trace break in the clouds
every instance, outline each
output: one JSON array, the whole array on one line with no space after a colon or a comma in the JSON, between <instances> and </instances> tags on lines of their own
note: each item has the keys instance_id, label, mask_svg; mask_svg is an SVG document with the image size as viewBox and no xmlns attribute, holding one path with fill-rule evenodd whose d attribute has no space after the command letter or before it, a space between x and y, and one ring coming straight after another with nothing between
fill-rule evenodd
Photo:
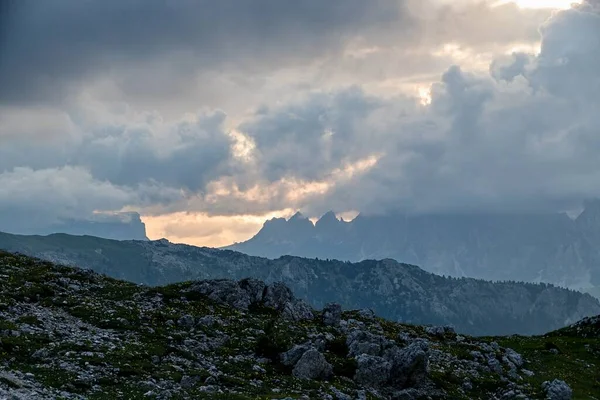
<instances>
[{"instance_id":1,"label":"break in the clouds","mask_svg":"<svg viewBox=\"0 0 600 400\"><path fill-rule=\"evenodd\" d=\"M78 2L60 0L44 2L7 2L2 11L0 57L0 222L19 232L19 220L29 230L67 218L83 219L97 211L136 210L162 226L162 233L191 241L197 225L206 237L234 238L231 221L239 220L246 236L255 222L251 217L301 209L314 216L326 211L413 212L520 209L566 210L589 197L600 196L596 183L600 177L599 147L600 55L600 8L595 0L565 11L535 10L468 0L457 2L396 0L304 1L295 2L169 1ZM181 222L168 223L169 215Z\"/></svg>"}]
</instances>

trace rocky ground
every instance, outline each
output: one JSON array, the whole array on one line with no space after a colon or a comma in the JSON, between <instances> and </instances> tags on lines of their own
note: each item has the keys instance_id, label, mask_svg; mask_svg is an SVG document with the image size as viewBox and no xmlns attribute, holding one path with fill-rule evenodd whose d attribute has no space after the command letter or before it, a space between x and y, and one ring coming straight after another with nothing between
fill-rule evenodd
<instances>
[{"instance_id":1,"label":"rocky ground","mask_svg":"<svg viewBox=\"0 0 600 400\"><path fill-rule=\"evenodd\" d=\"M339 399L600 399L600 320L591 318L567 328L541 337L476 338L456 334L452 328L404 325L379 318L368 310L342 311L338 305L330 304L320 311L314 310L282 284L266 284L257 280L212 280L189 282L162 287L147 287L113 279L85 270L60 266L19 255L0 253L0 399Z\"/></svg>"}]
</instances>

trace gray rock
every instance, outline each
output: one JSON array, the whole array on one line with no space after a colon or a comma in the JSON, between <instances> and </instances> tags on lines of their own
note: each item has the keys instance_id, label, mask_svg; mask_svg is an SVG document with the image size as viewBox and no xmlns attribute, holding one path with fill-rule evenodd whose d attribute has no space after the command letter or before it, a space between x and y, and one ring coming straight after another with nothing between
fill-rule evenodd
<instances>
[{"instance_id":1,"label":"gray rock","mask_svg":"<svg viewBox=\"0 0 600 400\"><path fill-rule=\"evenodd\" d=\"M315 349L310 349L303 354L296 364L292 372L295 377L302 379L321 379L328 378L334 372L332 367L321 353Z\"/></svg>"},{"instance_id":2,"label":"gray rock","mask_svg":"<svg viewBox=\"0 0 600 400\"><path fill-rule=\"evenodd\" d=\"M401 387L410 387L417 386L424 381L427 376L429 368L429 346L427 341L423 340L417 340L401 350L397 347L392 348L386 352L385 357L391 362L392 368L390 377L393 385Z\"/></svg>"},{"instance_id":3,"label":"gray rock","mask_svg":"<svg viewBox=\"0 0 600 400\"><path fill-rule=\"evenodd\" d=\"M10 373L6 372L0 372L0 380L4 380L3 381L8 383L14 388L22 388L27 386L27 384L19 378L16 376Z\"/></svg>"},{"instance_id":4,"label":"gray rock","mask_svg":"<svg viewBox=\"0 0 600 400\"><path fill-rule=\"evenodd\" d=\"M198 281L191 286L189 290L194 291L206 296L210 299L217 302L227 304L237 309L243 310L247 310L252 301L248 292L240 287L238 283L232 280L223 279L219 280L212 280Z\"/></svg>"},{"instance_id":5,"label":"gray rock","mask_svg":"<svg viewBox=\"0 0 600 400\"><path fill-rule=\"evenodd\" d=\"M426 327L425 330L429 335L434 336L439 338L443 338L447 335L451 335L455 334L455 331L453 327L447 326L434 326L432 327Z\"/></svg>"},{"instance_id":6,"label":"gray rock","mask_svg":"<svg viewBox=\"0 0 600 400\"><path fill-rule=\"evenodd\" d=\"M311 348L307 345L296 345L286 352L282 353L280 356L280 360L283 365L288 366L294 366L303 355L307 351Z\"/></svg>"},{"instance_id":7,"label":"gray rock","mask_svg":"<svg viewBox=\"0 0 600 400\"><path fill-rule=\"evenodd\" d=\"M346 342L349 350L348 356L353 357L361 354L376 355L380 355L385 349L394 345L395 343L386 338L382 335L377 335L365 330L359 329L354 329L348 334Z\"/></svg>"},{"instance_id":8,"label":"gray rock","mask_svg":"<svg viewBox=\"0 0 600 400\"><path fill-rule=\"evenodd\" d=\"M240 288L246 292L247 292L249 298L251 303L262 303L264 294L265 294L266 284L262 281L255 279L251 278L247 278L240 281L239 284Z\"/></svg>"},{"instance_id":9,"label":"gray rock","mask_svg":"<svg viewBox=\"0 0 600 400\"><path fill-rule=\"evenodd\" d=\"M340 324L342 309L340 304L334 303L328 303L323 309L323 323L328 326L337 326Z\"/></svg>"},{"instance_id":10,"label":"gray rock","mask_svg":"<svg viewBox=\"0 0 600 400\"><path fill-rule=\"evenodd\" d=\"M353 400L352 397L347 394L342 392L333 386L329 388L330 389L334 395L336 400Z\"/></svg>"},{"instance_id":11,"label":"gray rock","mask_svg":"<svg viewBox=\"0 0 600 400\"><path fill-rule=\"evenodd\" d=\"M190 388L194 386L200 381L200 377L198 376L192 376L184 375L181 379L180 383L182 387L186 388Z\"/></svg>"},{"instance_id":12,"label":"gray rock","mask_svg":"<svg viewBox=\"0 0 600 400\"><path fill-rule=\"evenodd\" d=\"M491 371L499 374L502 373L503 369L501 364L500 361L493 356L490 356L487 360L487 364Z\"/></svg>"},{"instance_id":13,"label":"gray rock","mask_svg":"<svg viewBox=\"0 0 600 400\"><path fill-rule=\"evenodd\" d=\"M514 350L510 348L505 349L506 357L507 357L509 361L511 361L515 366L519 368L523 366L524 365L524 361L522 356Z\"/></svg>"},{"instance_id":14,"label":"gray rock","mask_svg":"<svg viewBox=\"0 0 600 400\"><path fill-rule=\"evenodd\" d=\"M366 320L373 320L375 317L375 313L373 310L369 309L362 309L358 310L358 315L362 318Z\"/></svg>"},{"instance_id":15,"label":"gray rock","mask_svg":"<svg viewBox=\"0 0 600 400\"><path fill-rule=\"evenodd\" d=\"M282 313L282 318L294 321L310 320L314 319L313 311L309 304L302 300L298 300L286 303Z\"/></svg>"},{"instance_id":16,"label":"gray rock","mask_svg":"<svg viewBox=\"0 0 600 400\"><path fill-rule=\"evenodd\" d=\"M542 384L542 388L545 394L547 400L572 400L573 392L567 383L561 380L556 379L552 381L547 381Z\"/></svg>"},{"instance_id":17,"label":"gray rock","mask_svg":"<svg viewBox=\"0 0 600 400\"><path fill-rule=\"evenodd\" d=\"M287 304L293 301L294 297L292 292L283 282L277 282L267 286L263 298L263 302L264 306L272 308L279 311L283 311Z\"/></svg>"},{"instance_id":18,"label":"gray rock","mask_svg":"<svg viewBox=\"0 0 600 400\"><path fill-rule=\"evenodd\" d=\"M211 315L207 315L198 319L196 325L199 326L211 327L219 323L219 321L215 316Z\"/></svg>"},{"instance_id":19,"label":"gray rock","mask_svg":"<svg viewBox=\"0 0 600 400\"><path fill-rule=\"evenodd\" d=\"M392 364L384 358L377 356L373 356L365 354L362 354L356 357L357 365L357 369L354 378L358 383L368 386L375 387L385 384L390 379L390 375L392 368Z\"/></svg>"},{"instance_id":20,"label":"gray rock","mask_svg":"<svg viewBox=\"0 0 600 400\"><path fill-rule=\"evenodd\" d=\"M183 328L189 329L193 327L195 323L194 317L188 314L183 316L177 321L178 326L182 327Z\"/></svg>"}]
</instances>

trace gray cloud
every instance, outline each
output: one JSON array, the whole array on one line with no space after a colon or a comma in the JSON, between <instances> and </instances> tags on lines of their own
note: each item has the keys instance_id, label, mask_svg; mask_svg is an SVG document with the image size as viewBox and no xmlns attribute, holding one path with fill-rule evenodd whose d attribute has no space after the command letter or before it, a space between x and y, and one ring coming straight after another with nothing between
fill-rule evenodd
<instances>
[{"instance_id":1,"label":"gray cloud","mask_svg":"<svg viewBox=\"0 0 600 400\"><path fill-rule=\"evenodd\" d=\"M302 208L315 216L329 209L373 212L398 209L416 211L565 208L600 193L595 186L600 173L598 129L600 22L592 3L558 14L543 25L541 55L520 53L495 58L488 74L469 71L469 66L447 66L432 87L432 104L424 108L416 98L391 90L384 97L365 89L361 83L399 78L416 79L414 73L434 74L448 58L431 55L431 51L447 41L458 41L474 49L501 49L511 41L534 40L531 20L538 24L548 16L548 11L520 11L511 5L492 10L483 6L415 8L416 2L308 1L291 3L263 0L256 2L161 1L139 2L18 2L10 9L0 46L0 104L0 185L9 189L0 195L0 216L22 218L35 209L35 221L46 225L62 218L84 218L95 210L138 209L153 215L181 211L200 211L210 215L257 214L285 208ZM210 85L206 101L225 83L227 95L237 97L239 88L246 88L238 103L257 112L231 118L221 111L201 109L178 119L124 104L122 99L97 99L85 89L64 102L37 104L37 100L60 99L76 83L93 86L104 79L119 87L115 96L134 91L158 102L199 90L197 82L188 79L202 69ZM522 30L501 29L511 15L529 21ZM241 139L229 134L232 127L246 135ZM187 110L198 110L196 102L187 102ZM489 30L477 17L489 18ZM349 48L361 54L348 56Z\"/></svg>"},{"instance_id":2,"label":"gray cloud","mask_svg":"<svg viewBox=\"0 0 600 400\"><path fill-rule=\"evenodd\" d=\"M381 29L393 23L405 23L401 15L402 0L348 0L285 2L274 0L261 0L249 2L230 0L171 1L167 0L85 1L63 0L44 2L26 0L12 3L4 12L7 23L1 41L0 84L3 88L1 100L14 102L60 96L67 88L62 84L101 73L110 74L115 67L156 62L168 57L171 74L188 76L201 67L219 67L232 63L251 69L274 61L278 63L301 62L308 56L340 47L347 36L352 35L358 30L364 35L369 35L369 29Z\"/></svg>"},{"instance_id":3,"label":"gray cloud","mask_svg":"<svg viewBox=\"0 0 600 400\"><path fill-rule=\"evenodd\" d=\"M167 0L86 1L62 0L47 2L25 1L4 3L4 28L0 33L0 104L29 104L33 102L57 102L73 96L96 80L108 81L129 101L140 101L154 108L161 100L165 108L171 102L204 100L206 104L223 93L223 84L235 86L228 90L228 97L249 85L265 85L260 76L285 67L308 68L315 59L335 58L333 70L321 67L324 80L332 80L344 66L369 77L391 76L410 71L432 71L438 73L441 69L426 51L417 57L417 51L453 41L477 49L525 40L536 40L538 27L549 15L548 10L522 10L511 4L490 9L488 0L440 6L434 0L347 0L283 2L272 0L245 2L230 0L171 1ZM383 60L379 53L365 58L368 65L356 65L355 61L341 61L344 50L357 41L366 47L379 47L385 50ZM210 88L216 80L221 80L219 88ZM223 71L215 75L209 71Z\"/></svg>"},{"instance_id":4,"label":"gray cloud","mask_svg":"<svg viewBox=\"0 0 600 400\"><path fill-rule=\"evenodd\" d=\"M0 224L3 230L22 232L23 231L35 232L36 228L47 226L65 219L87 219L95 211L108 211L117 210L130 204L146 205L174 202L180 195L178 191L157 185L146 184L135 187L121 187L106 181L97 180L87 171L81 168L69 167L36 170L20 167L8 172L0 173L0 185L3 189L0 193Z\"/></svg>"},{"instance_id":5,"label":"gray cloud","mask_svg":"<svg viewBox=\"0 0 600 400\"><path fill-rule=\"evenodd\" d=\"M327 194L305 198L303 208L316 215L330 208L341 210L356 209L373 212L397 209L414 212L461 210L562 210L579 205L582 199L600 195L596 182L600 175L600 161L593 155L600 150L596 132L600 126L597 107L600 100L598 64L600 19L598 11L588 4L558 14L542 28L542 53L536 57L517 54L502 70L493 63L490 77L471 74L456 66L450 67L433 88L433 103L426 109L411 110L403 98L373 101L361 92L354 92L354 101L345 103L330 100L331 107L324 112L320 101L309 100L306 104L272 112L246 130L258 138L259 151L268 166L273 159L279 161L267 170L272 171L283 165L289 174L316 179L325 176L328 170L346 158L386 150L375 167L353 180L340 183ZM341 130L339 147L343 156L334 157L320 142L322 133L327 127L327 115L340 115L348 123ZM302 126L303 136L297 135L290 126ZM347 125L360 126L359 134ZM280 133L281 137L272 137L271 131ZM282 172L266 177L280 178ZM343 91L330 97L344 96ZM314 113L297 111L315 109ZM312 151L295 151L299 147Z\"/></svg>"}]
</instances>

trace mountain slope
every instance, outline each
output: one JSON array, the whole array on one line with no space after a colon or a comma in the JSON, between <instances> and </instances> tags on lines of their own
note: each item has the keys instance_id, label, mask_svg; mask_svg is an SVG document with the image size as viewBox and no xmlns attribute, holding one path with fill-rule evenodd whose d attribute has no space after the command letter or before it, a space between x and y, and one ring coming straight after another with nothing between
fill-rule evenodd
<instances>
[{"instance_id":1,"label":"mountain slope","mask_svg":"<svg viewBox=\"0 0 600 400\"><path fill-rule=\"evenodd\" d=\"M551 393L562 393L563 397L547 397L554 399L592 399L600 395L600 367L597 363L600 341L597 335L585 337L592 320L541 337L475 338L459 335L444 327L424 327L394 323L377 317L367 310L343 311L338 305L329 304L321 313L310 309L281 284L266 285L259 281L201 281L151 288L113 279L83 270L58 266L26 257L0 252L0 398L55 399L179 399L192 398L215 399L414 399L510 399L543 398ZM559 338L570 339L564 346ZM512 349L503 343L511 341ZM559 343L560 351L551 345Z\"/></svg>"},{"instance_id":2,"label":"mountain slope","mask_svg":"<svg viewBox=\"0 0 600 400\"><path fill-rule=\"evenodd\" d=\"M316 308L334 300L349 308L371 308L384 317L405 322L429 324L451 324L459 331L472 334L537 334L562 327L587 316L600 314L600 302L588 295L543 284L494 283L472 279L460 279L446 278L425 272L417 267L388 260L355 263L309 259L288 256L273 260L249 256L231 251L172 244L165 240L155 241L129 241L121 242L90 237L77 237L65 235L53 235L46 237L34 237L0 234L0 249L27 254L55 262L89 268L113 277L150 285L158 285L197 279L240 279L251 277L270 282L283 281L298 295Z\"/></svg>"},{"instance_id":3,"label":"mountain slope","mask_svg":"<svg viewBox=\"0 0 600 400\"><path fill-rule=\"evenodd\" d=\"M574 221L565 214L544 213L534 214L473 214L405 216L401 215L368 216L360 215L350 222L338 221L331 212L324 215L311 229L305 224L297 230L298 223L279 219L267 221L257 235L245 242L232 245L225 248L252 255L273 258L285 255L339 259L356 262L366 259L392 258L400 262L418 265L426 270L437 274L491 280L514 280L530 282L545 282L595 293L600 288L600 201L589 201L581 215Z\"/></svg>"}]
</instances>

